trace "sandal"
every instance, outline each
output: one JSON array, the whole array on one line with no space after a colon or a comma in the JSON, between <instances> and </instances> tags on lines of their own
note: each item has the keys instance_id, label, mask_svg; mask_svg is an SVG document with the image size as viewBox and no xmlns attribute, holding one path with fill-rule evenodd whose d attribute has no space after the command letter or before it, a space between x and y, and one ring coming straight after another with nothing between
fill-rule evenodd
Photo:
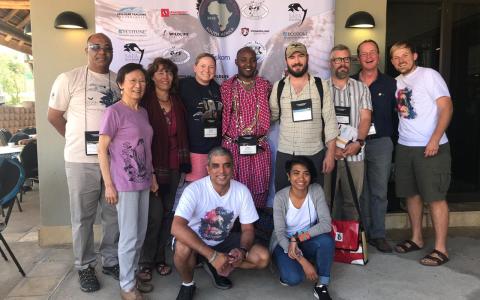
<instances>
[{"instance_id":1,"label":"sandal","mask_svg":"<svg viewBox=\"0 0 480 300\"><path fill-rule=\"evenodd\" d=\"M435 249L431 252L431 253L427 255L420 260L420 263L425 266L440 266L448 262L449 258L443 253Z\"/></svg>"},{"instance_id":2,"label":"sandal","mask_svg":"<svg viewBox=\"0 0 480 300\"><path fill-rule=\"evenodd\" d=\"M138 277L139 281L146 282L148 282L152 280L152 268L147 266L141 266L137 274L137 279Z\"/></svg>"},{"instance_id":3,"label":"sandal","mask_svg":"<svg viewBox=\"0 0 480 300\"><path fill-rule=\"evenodd\" d=\"M395 247L395 251L399 253L406 253L419 250L423 249L414 242L410 240L404 240L396 245Z\"/></svg>"},{"instance_id":4,"label":"sandal","mask_svg":"<svg viewBox=\"0 0 480 300\"><path fill-rule=\"evenodd\" d=\"M171 266L165 263L158 263L156 266L156 271L157 271L159 275L163 276L167 276L167 275L171 274L172 270Z\"/></svg>"}]
</instances>

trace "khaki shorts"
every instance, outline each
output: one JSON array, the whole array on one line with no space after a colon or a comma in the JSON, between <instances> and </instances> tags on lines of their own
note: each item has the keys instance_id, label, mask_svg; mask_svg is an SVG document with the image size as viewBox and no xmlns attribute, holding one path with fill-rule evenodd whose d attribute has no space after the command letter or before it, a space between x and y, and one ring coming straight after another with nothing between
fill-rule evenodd
<instances>
[{"instance_id":1,"label":"khaki shorts","mask_svg":"<svg viewBox=\"0 0 480 300\"><path fill-rule=\"evenodd\" d=\"M450 147L449 142L439 146L438 154L433 157L425 158L424 153L425 147L416 147L406 146L398 144L396 147L395 162L395 179L396 193L397 197L405 198L417 195L420 195L423 201L428 203L439 200L446 200L446 195L450 184L451 176L451 162Z\"/></svg>"}]
</instances>

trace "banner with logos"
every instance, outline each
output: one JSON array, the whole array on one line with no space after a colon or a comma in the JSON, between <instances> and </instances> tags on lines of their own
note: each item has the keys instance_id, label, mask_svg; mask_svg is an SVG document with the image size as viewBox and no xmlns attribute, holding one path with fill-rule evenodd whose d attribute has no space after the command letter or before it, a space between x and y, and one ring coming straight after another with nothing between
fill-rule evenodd
<instances>
[{"instance_id":1,"label":"banner with logos","mask_svg":"<svg viewBox=\"0 0 480 300\"><path fill-rule=\"evenodd\" d=\"M105 33L111 38L114 49L114 56L111 68L116 71L123 65L130 62L142 63L146 67L158 56L169 58L177 64L181 76L193 75L193 66L197 55L202 52L212 53L217 59L217 79L219 83L237 73L235 59L238 49L249 45L257 54L259 75L273 82L281 78L286 68L284 55L285 47L291 42L300 42L306 44L309 54L309 72L326 79L329 75L328 55L334 43L335 9L335 0L184 0L180 1L154 0L95 0L96 10L96 31Z\"/></svg>"}]
</instances>

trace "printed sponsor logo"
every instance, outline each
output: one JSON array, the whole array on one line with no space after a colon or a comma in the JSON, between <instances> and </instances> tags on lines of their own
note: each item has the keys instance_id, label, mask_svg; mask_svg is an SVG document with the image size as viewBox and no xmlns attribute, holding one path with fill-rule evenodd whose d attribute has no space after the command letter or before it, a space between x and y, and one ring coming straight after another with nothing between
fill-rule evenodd
<instances>
[{"instance_id":1,"label":"printed sponsor logo","mask_svg":"<svg viewBox=\"0 0 480 300\"><path fill-rule=\"evenodd\" d=\"M162 57L170 59L173 62L177 64L183 64L189 61L191 56L189 52L184 49L180 48L172 47L163 50Z\"/></svg>"},{"instance_id":2,"label":"printed sponsor logo","mask_svg":"<svg viewBox=\"0 0 480 300\"><path fill-rule=\"evenodd\" d=\"M145 29L118 29L118 35L121 36L147 36L147 30Z\"/></svg>"},{"instance_id":3,"label":"printed sponsor logo","mask_svg":"<svg viewBox=\"0 0 480 300\"><path fill-rule=\"evenodd\" d=\"M233 33L239 25L241 13L238 4L233 0L203 0L198 8L200 21L204 29L211 35L217 37L225 37Z\"/></svg>"},{"instance_id":4,"label":"printed sponsor logo","mask_svg":"<svg viewBox=\"0 0 480 300\"><path fill-rule=\"evenodd\" d=\"M256 0L252 1L251 1L242 7L241 11L243 16L250 19L255 20L259 20L263 18L267 15L269 11L267 7L262 3L265 1L260 1Z\"/></svg>"},{"instance_id":5,"label":"printed sponsor logo","mask_svg":"<svg viewBox=\"0 0 480 300\"><path fill-rule=\"evenodd\" d=\"M176 15L187 15L189 14L188 11L184 10L175 11L168 8L162 8L161 7L160 12L161 17L168 17Z\"/></svg>"},{"instance_id":6,"label":"printed sponsor logo","mask_svg":"<svg viewBox=\"0 0 480 300\"><path fill-rule=\"evenodd\" d=\"M244 46L252 48L255 52L256 54L257 62L260 62L264 60L266 53L266 49L264 45L257 41L251 41L253 42L249 42Z\"/></svg>"},{"instance_id":7,"label":"printed sponsor logo","mask_svg":"<svg viewBox=\"0 0 480 300\"><path fill-rule=\"evenodd\" d=\"M128 44L124 44L125 60L131 62L141 63L144 53L144 49L142 49L135 43L126 43Z\"/></svg>"},{"instance_id":8,"label":"printed sponsor logo","mask_svg":"<svg viewBox=\"0 0 480 300\"><path fill-rule=\"evenodd\" d=\"M218 55L214 55L215 59L218 61L230 61L231 59L231 57L227 55L223 55L217 54Z\"/></svg>"},{"instance_id":9,"label":"printed sponsor logo","mask_svg":"<svg viewBox=\"0 0 480 300\"><path fill-rule=\"evenodd\" d=\"M220 75L215 75L214 78L217 79L227 79L231 76L227 74L218 74Z\"/></svg>"},{"instance_id":10,"label":"printed sponsor logo","mask_svg":"<svg viewBox=\"0 0 480 300\"><path fill-rule=\"evenodd\" d=\"M117 16L121 19L125 20L126 19L145 19L146 17L146 13L144 9L139 7L126 7L119 9L117 12Z\"/></svg>"},{"instance_id":11,"label":"printed sponsor logo","mask_svg":"<svg viewBox=\"0 0 480 300\"><path fill-rule=\"evenodd\" d=\"M308 36L308 32L304 31L294 31L290 32L284 31L283 34L284 39L294 39L305 38Z\"/></svg>"},{"instance_id":12,"label":"printed sponsor logo","mask_svg":"<svg viewBox=\"0 0 480 300\"><path fill-rule=\"evenodd\" d=\"M163 38L171 40L177 40L188 37L190 34L189 32L185 32L171 31L164 29L162 33L161 31L161 36L162 34Z\"/></svg>"},{"instance_id":13,"label":"printed sponsor logo","mask_svg":"<svg viewBox=\"0 0 480 300\"><path fill-rule=\"evenodd\" d=\"M299 3L292 3L288 5L289 19L291 21L298 21L300 22L298 26L302 25L305 18L307 14L307 9L303 8L301 4Z\"/></svg>"},{"instance_id":14,"label":"printed sponsor logo","mask_svg":"<svg viewBox=\"0 0 480 300\"><path fill-rule=\"evenodd\" d=\"M241 33L243 36L247 36L249 33L249 28L243 27L245 28L241 28Z\"/></svg>"}]
</instances>

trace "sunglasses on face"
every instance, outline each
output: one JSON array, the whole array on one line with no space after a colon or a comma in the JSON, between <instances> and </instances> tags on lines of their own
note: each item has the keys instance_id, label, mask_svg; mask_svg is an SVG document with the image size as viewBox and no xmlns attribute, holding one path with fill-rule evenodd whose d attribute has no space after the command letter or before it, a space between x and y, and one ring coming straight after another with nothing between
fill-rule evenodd
<instances>
[{"instance_id":1,"label":"sunglasses on face","mask_svg":"<svg viewBox=\"0 0 480 300\"><path fill-rule=\"evenodd\" d=\"M90 44L86 47L88 47L88 49L95 52L100 52L98 51L102 50L106 52L112 52L113 50L112 46L110 45L101 46L100 44Z\"/></svg>"}]
</instances>

